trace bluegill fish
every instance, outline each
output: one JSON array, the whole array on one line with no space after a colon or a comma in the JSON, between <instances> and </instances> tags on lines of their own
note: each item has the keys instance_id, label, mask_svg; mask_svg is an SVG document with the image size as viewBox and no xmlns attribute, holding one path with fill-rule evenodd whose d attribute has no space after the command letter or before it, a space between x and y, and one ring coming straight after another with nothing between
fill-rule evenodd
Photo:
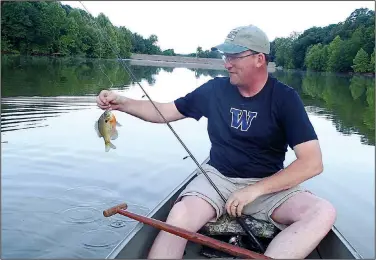
<instances>
[{"instance_id":1,"label":"bluegill fish","mask_svg":"<svg viewBox=\"0 0 376 260\"><path fill-rule=\"evenodd\" d=\"M103 137L105 144L105 151L108 152L111 148L116 150L116 146L110 141L117 139L118 135L118 132L116 128L117 126L121 126L121 124L117 122L117 121L114 115L111 111L107 110L99 117L99 118L95 123L95 129L97 133L99 138Z\"/></svg>"}]
</instances>

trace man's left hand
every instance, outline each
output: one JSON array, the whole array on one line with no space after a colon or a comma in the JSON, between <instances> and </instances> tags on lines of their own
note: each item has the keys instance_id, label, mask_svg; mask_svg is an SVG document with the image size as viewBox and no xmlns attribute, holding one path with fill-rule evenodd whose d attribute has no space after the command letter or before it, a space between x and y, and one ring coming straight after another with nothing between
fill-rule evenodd
<instances>
[{"instance_id":1,"label":"man's left hand","mask_svg":"<svg viewBox=\"0 0 376 260\"><path fill-rule=\"evenodd\" d=\"M243 188L232 193L228 199L225 206L226 210L228 214L235 217L238 216L240 217L242 213L244 207L248 204L252 202L258 197L261 195L259 191L255 188L251 186L250 186Z\"/></svg>"}]
</instances>

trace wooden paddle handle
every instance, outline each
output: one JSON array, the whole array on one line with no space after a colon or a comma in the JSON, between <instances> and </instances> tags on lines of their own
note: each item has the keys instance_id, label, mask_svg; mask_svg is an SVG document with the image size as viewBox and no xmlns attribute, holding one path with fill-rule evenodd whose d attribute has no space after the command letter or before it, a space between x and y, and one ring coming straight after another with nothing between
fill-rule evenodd
<instances>
[{"instance_id":1,"label":"wooden paddle handle","mask_svg":"<svg viewBox=\"0 0 376 260\"><path fill-rule=\"evenodd\" d=\"M117 214L119 209L124 209L124 211L127 207L127 204L126 203L122 203L120 204L119 204L108 209L103 211L103 215L106 217L109 217L115 214Z\"/></svg>"},{"instance_id":2,"label":"wooden paddle handle","mask_svg":"<svg viewBox=\"0 0 376 260\"><path fill-rule=\"evenodd\" d=\"M121 204L104 211L103 214L105 216L110 216L117 213L128 217L162 230L173 234L186 239L227 253L234 256L242 257L248 259L272 259L266 256L246 249L208 237L201 234L192 232L175 226L170 225L164 222L150 218L138 215L124 210L124 204ZM125 206L126 209L126 203Z\"/></svg>"}]
</instances>

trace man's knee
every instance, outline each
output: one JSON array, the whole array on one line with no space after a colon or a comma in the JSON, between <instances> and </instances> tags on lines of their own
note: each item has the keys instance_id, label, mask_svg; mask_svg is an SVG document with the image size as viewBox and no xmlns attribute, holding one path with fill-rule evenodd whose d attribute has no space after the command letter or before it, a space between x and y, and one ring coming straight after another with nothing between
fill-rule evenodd
<instances>
[{"instance_id":1,"label":"man's knee","mask_svg":"<svg viewBox=\"0 0 376 260\"><path fill-rule=\"evenodd\" d=\"M188 204L187 206L183 199L175 204L174 205L171 210L167 219L167 223L174 225L184 226L184 222L187 222L189 219L189 215L191 210Z\"/></svg>"},{"instance_id":2,"label":"man's knee","mask_svg":"<svg viewBox=\"0 0 376 260\"><path fill-rule=\"evenodd\" d=\"M190 231L195 232L199 229L206 223L215 216L215 211L213 207L209 203L202 199L193 195L184 197L172 207L172 208L167 219L167 223L173 225L190 230Z\"/></svg>"},{"instance_id":3,"label":"man's knee","mask_svg":"<svg viewBox=\"0 0 376 260\"><path fill-rule=\"evenodd\" d=\"M290 198L278 207L272 214L271 218L278 220L280 219L286 222L291 224L298 221L305 220L315 220L320 221L327 225L331 227L334 223L336 218L336 211L334 206L328 201L322 198L316 196L311 193L307 192L303 192L297 194Z\"/></svg>"},{"instance_id":4,"label":"man's knee","mask_svg":"<svg viewBox=\"0 0 376 260\"><path fill-rule=\"evenodd\" d=\"M311 219L318 218L322 221L328 222L329 224L334 222L336 218L336 211L334 206L329 201L307 192L305 193L298 194L298 196L302 196L301 200L303 205L297 205L298 208L300 206L301 210L302 209L300 213L300 218L303 219Z\"/></svg>"},{"instance_id":5,"label":"man's knee","mask_svg":"<svg viewBox=\"0 0 376 260\"><path fill-rule=\"evenodd\" d=\"M321 198L317 198L317 200L314 206L312 207L311 218L318 217L323 223L324 224L331 227L334 223L337 215L336 210L332 203L326 200Z\"/></svg>"}]
</instances>

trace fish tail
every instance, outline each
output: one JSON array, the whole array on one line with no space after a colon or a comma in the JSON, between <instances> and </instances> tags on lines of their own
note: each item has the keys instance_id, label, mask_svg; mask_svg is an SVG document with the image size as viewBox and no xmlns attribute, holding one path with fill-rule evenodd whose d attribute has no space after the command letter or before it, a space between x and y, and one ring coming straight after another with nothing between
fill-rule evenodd
<instances>
[{"instance_id":1,"label":"fish tail","mask_svg":"<svg viewBox=\"0 0 376 260\"><path fill-rule=\"evenodd\" d=\"M106 152L110 151L111 147L112 149L116 149L116 146L109 141L110 142L105 142L105 150Z\"/></svg>"}]
</instances>

